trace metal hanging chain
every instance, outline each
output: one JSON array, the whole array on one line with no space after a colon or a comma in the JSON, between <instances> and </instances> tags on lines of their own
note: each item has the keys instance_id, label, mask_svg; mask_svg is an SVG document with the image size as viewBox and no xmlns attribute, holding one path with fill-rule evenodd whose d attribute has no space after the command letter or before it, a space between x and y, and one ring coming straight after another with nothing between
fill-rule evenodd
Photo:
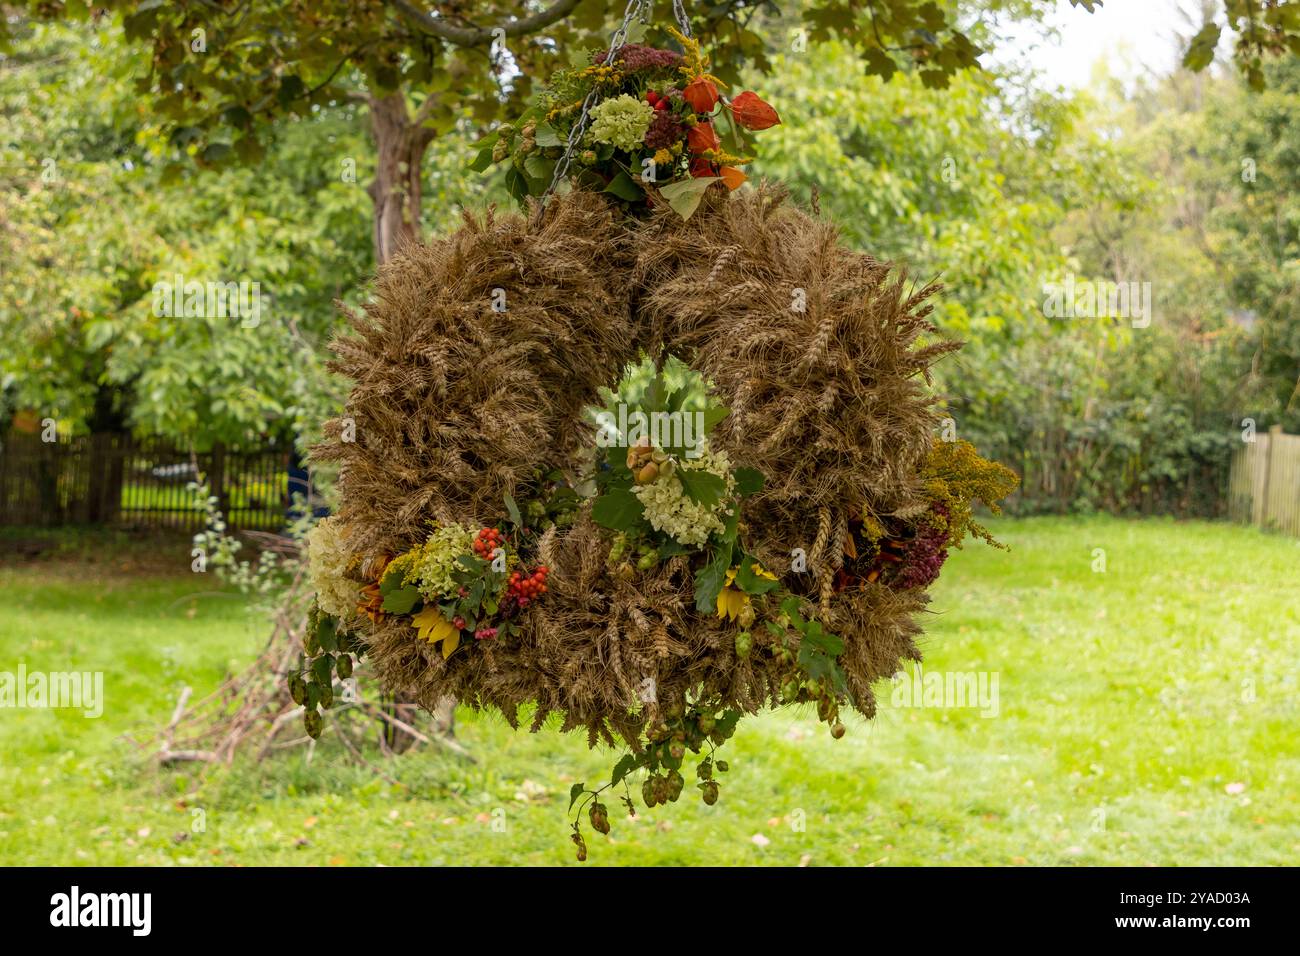
<instances>
[{"instance_id":1,"label":"metal hanging chain","mask_svg":"<svg viewBox=\"0 0 1300 956\"><path fill-rule=\"evenodd\" d=\"M567 138L564 150L555 167L551 181L541 198L538 210L539 218L547 200L556 190L570 168L572 159L589 122L590 112L598 96L598 88L593 88L584 98L578 118ZM648 0L629 0L621 23L612 36L605 58L605 64L612 64L616 55L627 42L627 34L634 19L644 19ZM674 16L684 36L692 37L689 18L685 10L684 0L672 0Z\"/></svg>"},{"instance_id":2,"label":"metal hanging chain","mask_svg":"<svg viewBox=\"0 0 1300 956\"><path fill-rule=\"evenodd\" d=\"M689 18L685 10L684 0L673 0L673 13L683 35L689 38L692 35Z\"/></svg>"}]
</instances>

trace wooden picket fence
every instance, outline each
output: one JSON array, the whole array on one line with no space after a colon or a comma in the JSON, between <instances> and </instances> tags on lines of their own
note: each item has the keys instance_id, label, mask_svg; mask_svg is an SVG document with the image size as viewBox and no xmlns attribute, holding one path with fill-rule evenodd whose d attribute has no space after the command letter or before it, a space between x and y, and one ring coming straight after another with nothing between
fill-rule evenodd
<instances>
[{"instance_id":1,"label":"wooden picket fence","mask_svg":"<svg viewBox=\"0 0 1300 956\"><path fill-rule=\"evenodd\" d=\"M43 526L82 524L135 528L166 528L193 532L202 529L207 516L188 485L197 480L205 481L220 501L231 529L278 531L284 527L290 502L289 451L278 448L239 453L219 446L204 453L183 449L161 440L120 434L96 434L45 442L36 434L12 433L0 438L0 525Z\"/></svg>"},{"instance_id":2,"label":"wooden picket fence","mask_svg":"<svg viewBox=\"0 0 1300 956\"><path fill-rule=\"evenodd\" d=\"M1253 442L1247 442L1234 454L1229 481L1229 513L1234 520L1294 535L1300 536L1300 436L1283 433L1276 425L1266 434L1257 434Z\"/></svg>"}]
</instances>

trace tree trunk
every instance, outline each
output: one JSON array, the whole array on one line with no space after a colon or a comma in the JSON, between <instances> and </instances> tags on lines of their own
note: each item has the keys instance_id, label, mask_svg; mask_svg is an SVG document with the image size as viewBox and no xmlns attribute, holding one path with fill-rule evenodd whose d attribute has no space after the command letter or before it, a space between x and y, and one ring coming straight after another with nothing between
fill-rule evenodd
<instances>
[{"instance_id":1,"label":"tree trunk","mask_svg":"<svg viewBox=\"0 0 1300 956\"><path fill-rule=\"evenodd\" d=\"M421 174L423 157L434 133L420 124L420 117L412 118L402 93L392 93L381 97L370 95L368 102L377 155L376 174L369 188L373 204L373 239L377 266L387 263L405 242L419 239L422 208L422 187Z\"/></svg>"}]
</instances>

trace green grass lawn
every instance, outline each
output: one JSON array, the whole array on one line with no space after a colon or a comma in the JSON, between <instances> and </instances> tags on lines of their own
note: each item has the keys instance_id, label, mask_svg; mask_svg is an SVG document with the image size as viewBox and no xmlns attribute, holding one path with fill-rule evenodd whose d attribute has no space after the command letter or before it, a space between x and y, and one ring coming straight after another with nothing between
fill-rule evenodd
<instances>
[{"instance_id":1,"label":"green grass lawn","mask_svg":"<svg viewBox=\"0 0 1300 956\"><path fill-rule=\"evenodd\" d=\"M851 720L847 737L835 742L810 713L782 711L747 720L723 752L730 763L718 805L705 808L689 787L681 802L627 819L611 806L612 838L589 832L589 864L1030 865L1052 864L1187 865L1285 864L1300 859L1299 542L1226 525L1164 521L1035 519L995 523L1010 554L972 544L951 558L936 592L926 645L925 672L974 671L998 675L998 714L986 717L972 709L894 706L889 683L880 685L881 713L873 723ZM407 787L395 788L321 746L310 765L301 750L199 784L187 775L153 773L123 736L165 722L183 683L205 692L259 649L267 628L237 598L218 593L208 578L54 561L0 567L0 670L103 670L107 703L98 721L63 711L0 710L0 864L574 864L564 811L572 782L605 780L614 755L588 751L581 736L514 733L499 719L463 713L458 735L476 763L434 751L406 755L387 766ZM1104 549L1105 571L1099 573L1094 549Z\"/></svg>"}]
</instances>

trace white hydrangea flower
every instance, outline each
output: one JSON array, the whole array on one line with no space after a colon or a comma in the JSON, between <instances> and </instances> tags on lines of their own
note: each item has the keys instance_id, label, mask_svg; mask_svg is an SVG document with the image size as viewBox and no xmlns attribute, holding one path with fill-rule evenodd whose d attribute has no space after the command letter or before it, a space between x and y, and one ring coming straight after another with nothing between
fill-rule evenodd
<instances>
[{"instance_id":1,"label":"white hydrangea flower","mask_svg":"<svg viewBox=\"0 0 1300 956\"><path fill-rule=\"evenodd\" d=\"M653 528L668 535L684 546L698 548L703 546L711 535L724 529L726 520L730 514L729 500L734 493L735 481L731 474L731 464L725 452L711 452L704 446L699 457L678 462L678 469L706 471L725 479L726 491L718 503L710 507L696 501L687 495L676 474L662 475L649 484L633 486L633 492L643 504L646 518Z\"/></svg>"},{"instance_id":2,"label":"white hydrangea flower","mask_svg":"<svg viewBox=\"0 0 1300 956\"><path fill-rule=\"evenodd\" d=\"M326 613L345 623L355 616L358 599L359 585L345 576L345 572L349 561L349 552L341 528L341 523L335 515L321 520L306 535L309 580L316 594L318 606Z\"/></svg>"}]
</instances>

